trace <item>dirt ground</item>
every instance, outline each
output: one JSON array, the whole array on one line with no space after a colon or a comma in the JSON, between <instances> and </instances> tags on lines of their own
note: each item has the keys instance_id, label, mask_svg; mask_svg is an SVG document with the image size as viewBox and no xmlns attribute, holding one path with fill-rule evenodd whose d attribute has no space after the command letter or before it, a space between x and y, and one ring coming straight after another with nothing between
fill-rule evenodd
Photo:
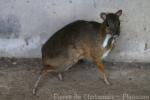
<instances>
[{"instance_id":1,"label":"dirt ground","mask_svg":"<svg viewBox=\"0 0 150 100\"><path fill-rule=\"evenodd\" d=\"M64 81L59 81L57 75L53 74L48 74L41 82L36 95L32 95L32 89L35 82L39 74L39 72L42 67L40 59L30 59L0 58L0 100L150 100L150 64L142 63L120 63L122 62L117 63L105 62L106 67L106 71L108 75L111 82L111 86L108 86L104 83L102 79L102 75L100 74L98 69L97 66L91 63L83 61L75 65L70 69L62 74L64 74Z\"/></svg>"}]
</instances>

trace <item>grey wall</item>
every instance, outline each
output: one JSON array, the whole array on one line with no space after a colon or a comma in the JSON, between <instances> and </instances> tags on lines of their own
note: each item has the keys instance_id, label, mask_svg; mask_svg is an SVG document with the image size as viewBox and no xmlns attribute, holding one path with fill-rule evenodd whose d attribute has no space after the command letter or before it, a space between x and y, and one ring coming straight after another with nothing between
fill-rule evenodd
<instances>
[{"instance_id":1,"label":"grey wall","mask_svg":"<svg viewBox=\"0 0 150 100\"><path fill-rule=\"evenodd\" d=\"M119 61L143 61L147 62L150 61L150 19L149 21L150 15L150 0L0 0L0 57L40 57L41 55L40 50L41 46L52 34L65 25L75 20L79 19L90 20L94 20L99 22L103 22L99 17L100 12L106 11L107 12L115 12L120 9L124 10L123 11L123 15L121 17L121 35L119 40L116 45L116 47L113 51L108 58L108 60Z\"/></svg>"}]
</instances>

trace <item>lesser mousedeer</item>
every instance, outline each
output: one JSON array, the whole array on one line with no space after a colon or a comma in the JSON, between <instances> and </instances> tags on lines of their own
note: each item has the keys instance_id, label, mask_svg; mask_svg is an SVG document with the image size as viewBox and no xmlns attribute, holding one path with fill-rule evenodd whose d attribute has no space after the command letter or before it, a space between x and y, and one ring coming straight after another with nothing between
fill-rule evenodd
<instances>
[{"instance_id":1,"label":"lesser mousedeer","mask_svg":"<svg viewBox=\"0 0 150 100\"><path fill-rule=\"evenodd\" d=\"M104 57L111 51L114 45L114 43L116 39L120 34L120 22L119 18L122 14L122 10L120 10L115 13L101 13L101 18L103 19L103 23L99 23L94 21L89 21L79 20L72 23L68 25L56 32L53 36L48 39L46 43L42 46L42 57L43 67L41 71L40 75L34 86L33 93L34 94L35 94L41 77L50 72L52 73L53 72L58 73L59 79L62 80L63 78L61 73L67 70L81 59L85 59L84 58L92 60L98 67L102 73L102 74L104 78L104 82L108 85L110 84L107 77L105 73L103 62Z\"/></svg>"}]
</instances>

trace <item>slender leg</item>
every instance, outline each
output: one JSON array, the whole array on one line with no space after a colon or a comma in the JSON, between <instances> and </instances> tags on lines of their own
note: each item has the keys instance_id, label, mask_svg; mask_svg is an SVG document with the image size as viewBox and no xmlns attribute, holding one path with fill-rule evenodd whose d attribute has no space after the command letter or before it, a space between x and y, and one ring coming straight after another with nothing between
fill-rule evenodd
<instances>
[{"instance_id":1,"label":"slender leg","mask_svg":"<svg viewBox=\"0 0 150 100\"><path fill-rule=\"evenodd\" d=\"M41 74L40 74L34 85L32 92L34 96L36 94L37 88L41 79L43 75Z\"/></svg>"},{"instance_id":2,"label":"slender leg","mask_svg":"<svg viewBox=\"0 0 150 100\"><path fill-rule=\"evenodd\" d=\"M50 72L54 72L54 70L51 66L48 66L44 67L41 71L39 76L38 77L38 78L35 83L32 91L33 95L36 95L36 92L39 85L39 83L43 76L44 76Z\"/></svg>"},{"instance_id":3,"label":"slender leg","mask_svg":"<svg viewBox=\"0 0 150 100\"><path fill-rule=\"evenodd\" d=\"M110 85L110 82L109 82L106 74L104 68L104 64L100 63L97 63L98 67L102 73L103 74L104 82L108 85Z\"/></svg>"},{"instance_id":4,"label":"slender leg","mask_svg":"<svg viewBox=\"0 0 150 100\"><path fill-rule=\"evenodd\" d=\"M65 80L64 79L62 73L58 73L58 79L61 81Z\"/></svg>"}]
</instances>

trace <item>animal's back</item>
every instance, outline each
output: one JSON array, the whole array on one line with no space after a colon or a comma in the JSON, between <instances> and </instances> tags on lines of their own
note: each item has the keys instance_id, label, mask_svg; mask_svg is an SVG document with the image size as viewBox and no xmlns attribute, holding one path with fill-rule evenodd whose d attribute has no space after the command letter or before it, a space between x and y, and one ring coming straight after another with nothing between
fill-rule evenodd
<instances>
[{"instance_id":1,"label":"animal's back","mask_svg":"<svg viewBox=\"0 0 150 100\"><path fill-rule=\"evenodd\" d=\"M98 33L99 33L101 24L96 22L92 22L80 20L78 21L76 21L66 26L58 31L49 39L48 40L43 46L42 49L42 57L47 56L48 59L52 59L60 56L68 56L68 51L69 53L68 48L71 47L76 47L85 42L88 41L94 42L97 37ZM94 44L96 43L92 43Z\"/></svg>"}]
</instances>

